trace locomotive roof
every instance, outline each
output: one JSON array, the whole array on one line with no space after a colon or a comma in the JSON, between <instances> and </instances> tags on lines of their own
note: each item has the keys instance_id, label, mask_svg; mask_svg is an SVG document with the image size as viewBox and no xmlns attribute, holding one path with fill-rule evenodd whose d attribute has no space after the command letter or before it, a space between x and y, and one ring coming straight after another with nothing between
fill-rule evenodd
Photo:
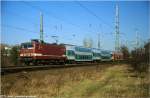
<instances>
[{"instance_id":1,"label":"locomotive roof","mask_svg":"<svg viewBox=\"0 0 150 98\"><path fill-rule=\"evenodd\" d=\"M67 44L62 43L59 45L66 45L71 46L75 46L77 45Z\"/></svg>"}]
</instances>

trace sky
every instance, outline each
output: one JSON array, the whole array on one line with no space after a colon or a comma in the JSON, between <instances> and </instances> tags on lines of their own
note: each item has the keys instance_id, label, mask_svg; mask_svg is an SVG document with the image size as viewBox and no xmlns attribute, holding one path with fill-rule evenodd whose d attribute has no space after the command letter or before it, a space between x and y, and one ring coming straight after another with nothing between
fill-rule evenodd
<instances>
[{"instance_id":1,"label":"sky","mask_svg":"<svg viewBox=\"0 0 150 98\"><path fill-rule=\"evenodd\" d=\"M11 45L19 44L25 42L29 41L32 39L39 39L40 35L40 11L43 15L44 37L44 41L50 43L54 43L55 39L51 36L58 36L58 42L61 43L72 44L82 46L84 39L93 39L93 47L97 48L98 38L98 34L100 34L100 44L102 49L114 50L115 44L115 5L118 4L119 8L119 16L120 38L120 44L124 44L131 48L135 47L136 36L136 32L138 32L138 38L141 44L146 41L150 38L149 22L150 22L149 18L150 12L150 2L148 1L106 1L69 1L71 2L63 1L24 1L2 1L1 4L1 43L5 43Z\"/></svg>"}]
</instances>

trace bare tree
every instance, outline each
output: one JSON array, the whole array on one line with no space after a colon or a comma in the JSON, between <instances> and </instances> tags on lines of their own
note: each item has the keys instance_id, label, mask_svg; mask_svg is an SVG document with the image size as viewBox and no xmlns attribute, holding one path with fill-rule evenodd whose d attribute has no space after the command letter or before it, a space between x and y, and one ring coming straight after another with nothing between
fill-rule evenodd
<instances>
[{"instance_id":1,"label":"bare tree","mask_svg":"<svg viewBox=\"0 0 150 98\"><path fill-rule=\"evenodd\" d=\"M93 40L90 38L84 38L83 42L83 46L88 48L92 48L93 46Z\"/></svg>"},{"instance_id":2,"label":"bare tree","mask_svg":"<svg viewBox=\"0 0 150 98\"><path fill-rule=\"evenodd\" d=\"M130 55L128 48L129 47L123 46L121 46L121 51L123 54L124 59L127 60L128 60L128 59Z\"/></svg>"}]
</instances>

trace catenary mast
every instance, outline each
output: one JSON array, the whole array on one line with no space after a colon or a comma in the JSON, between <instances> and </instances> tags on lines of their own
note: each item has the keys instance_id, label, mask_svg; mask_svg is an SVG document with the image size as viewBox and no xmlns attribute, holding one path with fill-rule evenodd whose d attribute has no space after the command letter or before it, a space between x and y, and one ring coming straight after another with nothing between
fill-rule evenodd
<instances>
[{"instance_id":1,"label":"catenary mast","mask_svg":"<svg viewBox=\"0 0 150 98\"><path fill-rule=\"evenodd\" d=\"M119 40L119 8L117 3L116 7L116 11L115 15L116 13L115 18L115 51L118 52L120 51L120 47L119 43L120 45Z\"/></svg>"},{"instance_id":2,"label":"catenary mast","mask_svg":"<svg viewBox=\"0 0 150 98\"><path fill-rule=\"evenodd\" d=\"M43 42L44 42L43 39L43 15L40 11L40 41Z\"/></svg>"}]
</instances>

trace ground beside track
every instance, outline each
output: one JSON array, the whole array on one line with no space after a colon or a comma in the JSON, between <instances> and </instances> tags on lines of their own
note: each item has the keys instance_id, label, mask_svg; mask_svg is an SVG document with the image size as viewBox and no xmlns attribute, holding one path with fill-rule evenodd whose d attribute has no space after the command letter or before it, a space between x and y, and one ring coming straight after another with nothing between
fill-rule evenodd
<instances>
[{"instance_id":1,"label":"ground beside track","mask_svg":"<svg viewBox=\"0 0 150 98\"><path fill-rule=\"evenodd\" d=\"M1 80L2 88L1 86L2 94L7 95L15 96L19 95L24 96L36 96L39 98L59 97L64 98L88 98L86 97L93 98L122 98L120 97L129 98L148 98L148 95L149 91L148 86L150 82L147 75L144 73L138 73L134 72L130 66L126 64L122 64L110 65L109 64L104 66L103 65L95 66L73 67L69 68L57 69L43 70L24 72L15 73L2 76L1 75Z\"/></svg>"}]
</instances>

